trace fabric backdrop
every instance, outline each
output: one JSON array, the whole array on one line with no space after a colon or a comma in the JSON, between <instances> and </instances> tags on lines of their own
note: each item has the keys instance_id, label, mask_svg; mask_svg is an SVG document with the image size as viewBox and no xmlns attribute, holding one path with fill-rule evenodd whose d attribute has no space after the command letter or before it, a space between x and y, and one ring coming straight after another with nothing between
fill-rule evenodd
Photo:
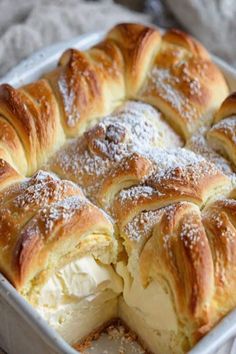
<instances>
[{"instance_id":1,"label":"fabric backdrop","mask_svg":"<svg viewBox=\"0 0 236 354\"><path fill-rule=\"evenodd\" d=\"M177 26L187 30L203 42L209 50L220 56L236 67L236 47L235 43L236 33L236 0L230 0L120 0L123 4L127 3L131 8L144 8L147 14L136 13L112 2L112 0L88 1L82 0L0 0L0 77L21 60L41 47L76 36L83 33L100 29L106 29L121 21L146 22L151 21L163 27Z\"/></svg>"},{"instance_id":2,"label":"fabric backdrop","mask_svg":"<svg viewBox=\"0 0 236 354\"><path fill-rule=\"evenodd\" d=\"M102 0L98 2L87 2L82 0L0 0L0 77L21 60L42 47L77 36L83 33L100 29L107 29L111 27L115 24L123 21L140 22L146 22L150 20L150 16L133 12L127 9L113 3L112 0Z\"/></svg>"}]
</instances>

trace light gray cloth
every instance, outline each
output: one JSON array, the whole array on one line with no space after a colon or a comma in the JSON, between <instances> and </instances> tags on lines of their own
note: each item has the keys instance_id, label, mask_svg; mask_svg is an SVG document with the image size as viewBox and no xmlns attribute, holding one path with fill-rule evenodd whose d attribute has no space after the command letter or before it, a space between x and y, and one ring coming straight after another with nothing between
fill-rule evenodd
<instances>
[{"instance_id":1,"label":"light gray cloth","mask_svg":"<svg viewBox=\"0 0 236 354\"><path fill-rule=\"evenodd\" d=\"M236 47L235 43L236 33L236 0L143 0L149 15L136 13L114 3L110 0L91 1L79 0L0 0L0 77L21 60L40 48L62 40L68 39L83 33L100 29L106 29L119 22L127 21L136 22L145 22L152 21L159 25L167 28L173 26L182 27L191 33L204 43L209 50L236 66ZM134 6L140 0L126 1Z\"/></svg>"},{"instance_id":2,"label":"light gray cloth","mask_svg":"<svg viewBox=\"0 0 236 354\"><path fill-rule=\"evenodd\" d=\"M236 35L236 0L147 0L147 7L150 13L154 14L154 22L165 28L176 26L186 30L202 42L206 46L208 50L222 58L226 61L235 66L236 66L236 47L235 43Z\"/></svg>"},{"instance_id":3,"label":"light gray cloth","mask_svg":"<svg viewBox=\"0 0 236 354\"><path fill-rule=\"evenodd\" d=\"M165 0L171 10L180 23L191 33L199 39L209 50L235 66L236 66L236 2L235 0Z\"/></svg>"},{"instance_id":4,"label":"light gray cloth","mask_svg":"<svg viewBox=\"0 0 236 354\"><path fill-rule=\"evenodd\" d=\"M14 66L20 61L41 47L77 36L83 33L100 29L107 29L120 22L146 22L150 20L150 16L133 12L119 5L113 3L112 0L102 0L98 2L87 2L83 0L68 0L64 1L58 0L0 0L0 76L4 75L8 70Z\"/></svg>"}]
</instances>

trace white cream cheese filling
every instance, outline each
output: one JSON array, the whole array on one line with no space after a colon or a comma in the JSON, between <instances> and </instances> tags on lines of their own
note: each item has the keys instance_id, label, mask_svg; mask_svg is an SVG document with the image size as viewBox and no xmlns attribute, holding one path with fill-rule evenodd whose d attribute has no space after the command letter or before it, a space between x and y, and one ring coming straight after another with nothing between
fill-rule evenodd
<instances>
[{"instance_id":1,"label":"white cream cheese filling","mask_svg":"<svg viewBox=\"0 0 236 354\"><path fill-rule=\"evenodd\" d=\"M117 271L119 275L123 277L124 283L123 296L125 303L139 313L139 314L150 328L158 331L163 330L178 331L178 324L175 311L171 297L165 289L157 282L153 281L145 288L142 286L140 277L138 272L132 277L129 272L126 265L122 262L118 262L117 267Z\"/></svg>"},{"instance_id":2,"label":"white cream cheese filling","mask_svg":"<svg viewBox=\"0 0 236 354\"><path fill-rule=\"evenodd\" d=\"M48 323L70 344L74 344L113 318L119 317L125 321L130 328L136 332L152 351L156 353L159 349L167 351L166 343L171 343L175 342L178 335L178 324L175 311L171 297L167 290L157 281L152 281L145 289L142 285L139 273L133 266L130 273L129 268L124 262L118 262L115 271L111 265L98 264L92 256L87 256L66 265L59 270L55 272L45 284L41 290L35 306L37 310Z\"/></svg>"},{"instance_id":3,"label":"white cream cheese filling","mask_svg":"<svg viewBox=\"0 0 236 354\"><path fill-rule=\"evenodd\" d=\"M49 324L60 333L67 342L74 343L111 319L117 316L118 296L122 290L122 280L110 265L98 264L92 256L86 256L68 264L57 271L45 284L41 290L35 308Z\"/></svg>"}]
</instances>

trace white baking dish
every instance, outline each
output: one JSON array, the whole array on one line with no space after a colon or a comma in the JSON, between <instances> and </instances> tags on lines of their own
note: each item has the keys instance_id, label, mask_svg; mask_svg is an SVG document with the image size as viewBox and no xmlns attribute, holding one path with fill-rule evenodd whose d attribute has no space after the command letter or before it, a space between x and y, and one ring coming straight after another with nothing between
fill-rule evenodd
<instances>
[{"instance_id":1,"label":"white baking dish","mask_svg":"<svg viewBox=\"0 0 236 354\"><path fill-rule=\"evenodd\" d=\"M0 346L9 354L49 354L53 353L64 354L79 354L73 349L53 330L46 323L28 303L24 300L4 277L0 273ZM66 42L61 43L42 50L20 64L0 80L0 83L5 82L17 87L37 79L41 74L46 72L56 65L58 59L63 51L70 46L84 50L101 40L104 35L104 31L95 33L84 35ZM213 354L217 353L217 349L221 346L229 339L236 335L236 309L226 317L188 353L191 354ZM214 60L223 71L229 84L231 91L236 91L236 70L214 56ZM236 349L231 348L231 351L222 350L221 354L236 354ZM109 349L109 354L116 354L116 350ZM93 349L92 354L101 354L101 351L94 351Z\"/></svg>"}]
</instances>

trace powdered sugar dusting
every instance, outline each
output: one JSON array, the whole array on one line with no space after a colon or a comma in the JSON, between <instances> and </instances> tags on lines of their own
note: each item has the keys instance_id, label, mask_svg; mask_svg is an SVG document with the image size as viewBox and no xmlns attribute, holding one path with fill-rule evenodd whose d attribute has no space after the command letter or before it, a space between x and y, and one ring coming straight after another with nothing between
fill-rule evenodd
<instances>
[{"instance_id":1,"label":"powdered sugar dusting","mask_svg":"<svg viewBox=\"0 0 236 354\"><path fill-rule=\"evenodd\" d=\"M34 206L38 207L43 205L52 199L56 200L60 199L62 195L66 190L68 185L53 174L43 171L38 171L34 176L25 182L22 183L21 188L21 193L16 197L14 201L14 205L19 208L23 208L26 210Z\"/></svg>"},{"instance_id":2,"label":"powdered sugar dusting","mask_svg":"<svg viewBox=\"0 0 236 354\"><path fill-rule=\"evenodd\" d=\"M60 173L63 177L67 176L78 183L85 188L88 195L96 193L104 178L113 168L119 164L121 160L135 152L145 155L146 150L161 144L161 135L164 141L167 124L162 122L159 114L155 109L148 105L136 102L128 102L127 104L116 111L113 115L106 117L98 124L87 132L80 138L73 141L66 147L60 150L53 159L51 165L53 169ZM176 146L181 146L181 141L171 129L170 127L169 144ZM164 125L154 125L159 123Z\"/></svg>"},{"instance_id":3,"label":"powdered sugar dusting","mask_svg":"<svg viewBox=\"0 0 236 354\"><path fill-rule=\"evenodd\" d=\"M143 185L138 186L132 187L129 189L123 189L119 194L119 199L121 203L125 203L127 200L138 201L139 199L140 198L151 199L154 193L158 192L156 190L151 187Z\"/></svg>"},{"instance_id":4,"label":"powdered sugar dusting","mask_svg":"<svg viewBox=\"0 0 236 354\"><path fill-rule=\"evenodd\" d=\"M146 156L152 160L154 164L153 168L154 172L144 178L141 184L122 190L117 197L121 206L130 202L134 205L142 200L149 201L169 195L169 188L176 188L176 190L181 196L184 190L179 185L184 183L195 192L195 188L202 187L202 181L206 178L214 177L220 173L214 164L206 161L203 157L185 149L168 149L170 150L160 149L151 149L145 152Z\"/></svg>"},{"instance_id":5,"label":"powdered sugar dusting","mask_svg":"<svg viewBox=\"0 0 236 354\"><path fill-rule=\"evenodd\" d=\"M219 237L224 238L226 242L235 242L236 233L234 228L233 230L232 228L230 220L229 218L228 222L225 217L229 212L229 217L233 210L233 214L235 213L236 207L236 200L222 198L221 200L216 202L216 207L215 205L207 211L206 212L206 217L211 219L211 223L213 222L218 230L219 230L215 236L219 238Z\"/></svg>"},{"instance_id":6,"label":"powdered sugar dusting","mask_svg":"<svg viewBox=\"0 0 236 354\"><path fill-rule=\"evenodd\" d=\"M152 231L153 226L156 224L160 221L162 214L161 210L155 210L153 211L145 211L134 217L125 227L124 231L128 238L132 240L133 241L137 241L144 240L149 236Z\"/></svg>"},{"instance_id":7,"label":"powdered sugar dusting","mask_svg":"<svg viewBox=\"0 0 236 354\"><path fill-rule=\"evenodd\" d=\"M159 223L164 215L170 221L173 219L176 208L176 203L156 210L144 211L137 215L125 226L124 230L129 239L140 242L141 238L143 241L148 237L149 237L152 232L154 226ZM179 202L178 205L179 206L183 204L183 202ZM165 246L165 240L164 242L164 248Z\"/></svg>"},{"instance_id":8,"label":"powdered sugar dusting","mask_svg":"<svg viewBox=\"0 0 236 354\"><path fill-rule=\"evenodd\" d=\"M90 203L84 198L82 198L77 196L73 196L52 204L48 207L43 208L41 211L41 219L45 225L45 229L47 234L51 232L58 223L59 222L68 223L79 210L84 207L84 205Z\"/></svg>"},{"instance_id":9,"label":"powdered sugar dusting","mask_svg":"<svg viewBox=\"0 0 236 354\"><path fill-rule=\"evenodd\" d=\"M188 97L184 95L182 90L180 89L181 81L179 77L174 75L169 69L154 67L150 73L148 83L144 90L144 95L152 95L152 93L156 93L163 99L169 103L171 107L177 111L186 121L188 123L193 123L197 119L199 114L196 108ZM189 82L189 91L190 95L201 95L201 87L200 83L197 78L190 78L187 68L187 64L185 62L185 76L181 77L183 81L184 77L186 82Z\"/></svg>"},{"instance_id":10,"label":"powdered sugar dusting","mask_svg":"<svg viewBox=\"0 0 236 354\"><path fill-rule=\"evenodd\" d=\"M195 221L194 218L191 219L183 223L181 228L180 237L180 238L184 244L187 248L193 249L194 245L198 245L201 240L201 233L202 229L201 226L201 222L200 224Z\"/></svg>"},{"instance_id":11,"label":"powdered sugar dusting","mask_svg":"<svg viewBox=\"0 0 236 354\"><path fill-rule=\"evenodd\" d=\"M211 162L215 164L222 172L229 176L233 175L233 171L229 162L223 157L216 152L209 144L206 139L205 135L207 131L207 127L201 127L189 140L186 145L186 149L187 148L193 151L197 154L199 154L203 156L206 160Z\"/></svg>"},{"instance_id":12,"label":"powdered sugar dusting","mask_svg":"<svg viewBox=\"0 0 236 354\"><path fill-rule=\"evenodd\" d=\"M224 119L219 122L212 127L210 131L214 132L215 131L220 131L226 134L235 145L236 143L236 116L231 116L231 117Z\"/></svg>"},{"instance_id":13,"label":"powdered sugar dusting","mask_svg":"<svg viewBox=\"0 0 236 354\"><path fill-rule=\"evenodd\" d=\"M183 143L179 135L174 132L174 131L165 120L160 112L155 109L150 105L143 103L135 101L128 101L125 105L121 107L117 110L117 114L120 122L122 119L124 122L124 126L129 127L129 134L133 143L137 143L141 149L146 146L169 147L182 146ZM118 118L114 116L113 118Z\"/></svg>"},{"instance_id":14,"label":"powdered sugar dusting","mask_svg":"<svg viewBox=\"0 0 236 354\"><path fill-rule=\"evenodd\" d=\"M156 170L149 180L159 183L162 181L167 180L179 179L187 181L191 181L191 183L198 183L204 176L208 176L216 174L219 172L214 164L206 161L203 157L183 148L183 149L178 148L176 149L154 149L151 151L153 160L156 166Z\"/></svg>"},{"instance_id":15,"label":"powdered sugar dusting","mask_svg":"<svg viewBox=\"0 0 236 354\"><path fill-rule=\"evenodd\" d=\"M71 90L67 85L65 77L62 76L58 82L59 89L62 97L63 99L63 104L65 111L66 115L67 123L70 128L75 127L80 117L80 115L78 109L76 109L75 102L75 97L74 90Z\"/></svg>"},{"instance_id":16,"label":"powdered sugar dusting","mask_svg":"<svg viewBox=\"0 0 236 354\"><path fill-rule=\"evenodd\" d=\"M215 271L215 275L223 285L226 281L227 271L227 264L231 269L232 263L230 262L234 261L234 251L235 246L236 236L235 228L232 226L230 218L231 213L235 214L236 201L231 199L223 199L218 201L207 209L204 214L204 218L207 223L206 225L208 230L210 224L209 235L211 241L210 243L212 248L214 257L213 256ZM212 234L211 228L213 227L214 232Z\"/></svg>"}]
</instances>

